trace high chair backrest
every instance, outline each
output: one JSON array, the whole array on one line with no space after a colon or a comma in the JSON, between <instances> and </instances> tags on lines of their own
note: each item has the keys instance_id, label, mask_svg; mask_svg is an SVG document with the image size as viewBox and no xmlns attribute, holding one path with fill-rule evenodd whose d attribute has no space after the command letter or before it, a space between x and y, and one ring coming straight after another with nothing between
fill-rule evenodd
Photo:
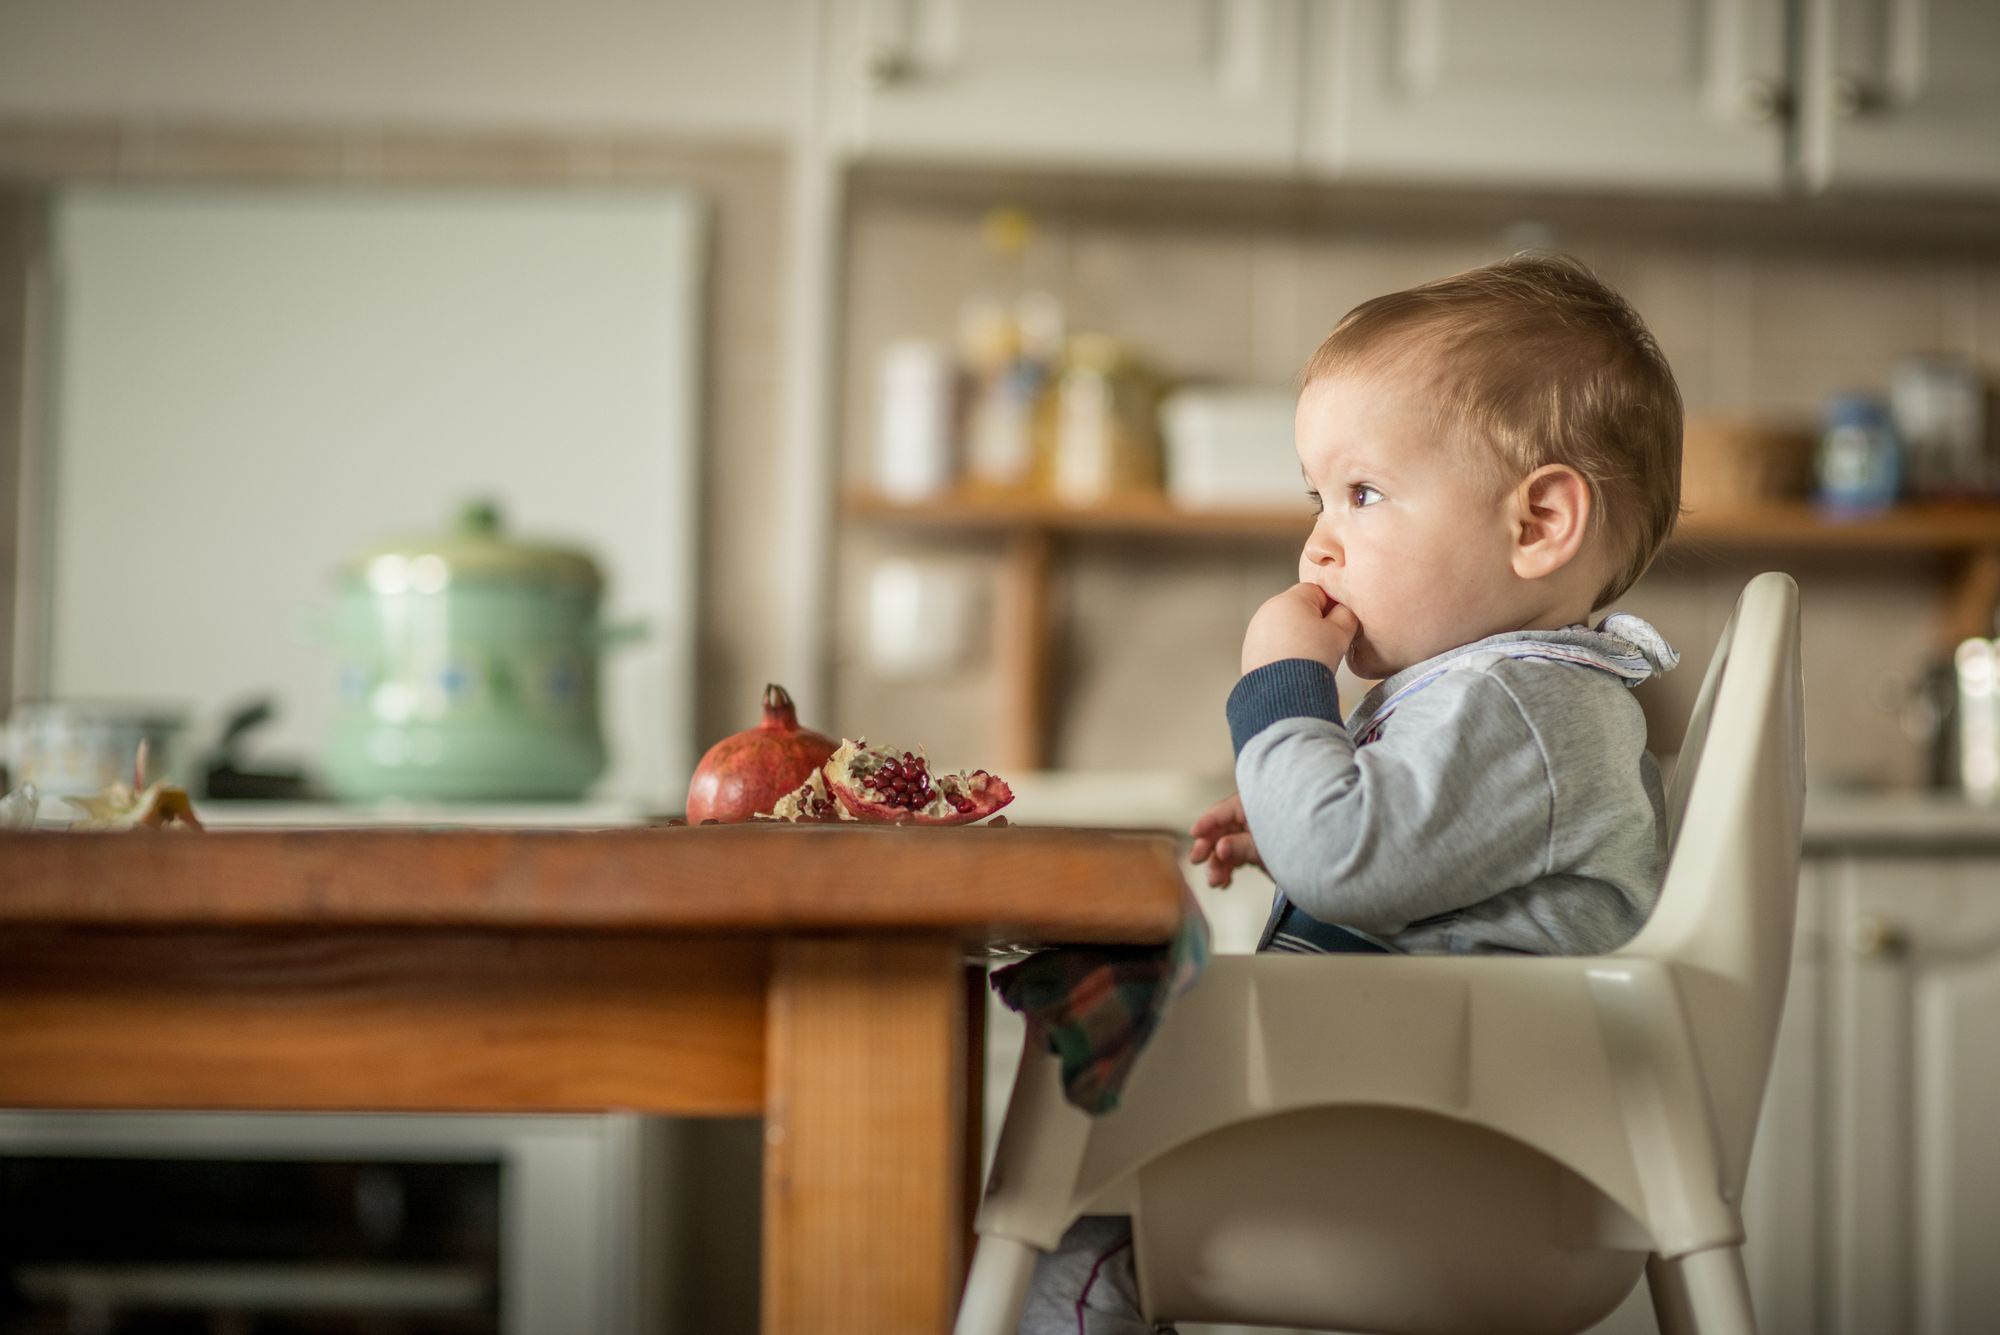
<instances>
[{"instance_id":1,"label":"high chair backrest","mask_svg":"<svg viewBox=\"0 0 2000 1335\"><path fill-rule=\"evenodd\" d=\"M1728 1185L1741 1189L1790 968L1804 804L1804 746L1797 586L1786 574L1771 571L1750 580L1731 615L1703 680L1667 797L1670 856L1662 893L1650 921L1620 953L1673 964L1722 1140Z\"/></svg>"}]
</instances>

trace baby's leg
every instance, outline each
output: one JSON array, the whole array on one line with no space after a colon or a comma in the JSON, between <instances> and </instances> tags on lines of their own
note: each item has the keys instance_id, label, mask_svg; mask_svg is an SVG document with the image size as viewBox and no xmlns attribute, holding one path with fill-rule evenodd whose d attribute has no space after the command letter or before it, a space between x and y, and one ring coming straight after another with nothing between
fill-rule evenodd
<instances>
[{"instance_id":1,"label":"baby's leg","mask_svg":"<svg viewBox=\"0 0 2000 1335\"><path fill-rule=\"evenodd\" d=\"M1140 1314L1129 1217L1102 1215L1080 1217L1067 1231L1055 1249L1037 1258L1018 1330L1019 1335L1154 1335L1155 1327Z\"/></svg>"}]
</instances>

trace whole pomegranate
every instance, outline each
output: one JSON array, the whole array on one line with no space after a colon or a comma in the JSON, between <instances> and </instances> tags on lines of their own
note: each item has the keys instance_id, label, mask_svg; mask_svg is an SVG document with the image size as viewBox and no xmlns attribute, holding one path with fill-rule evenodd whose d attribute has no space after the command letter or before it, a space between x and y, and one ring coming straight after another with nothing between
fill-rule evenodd
<instances>
[{"instance_id":1,"label":"whole pomegranate","mask_svg":"<svg viewBox=\"0 0 2000 1335\"><path fill-rule=\"evenodd\" d=\"M686 815L690 825L710 820L729 823L748 821L754 814L771 812L777 802L806 781L836 751L836 743L822 734L799 726L794 702L782 687L769 683L764 692L762 721L755 727L725 737L709 748L694 771L687 796Z\"/></svg>"}]
</instances>

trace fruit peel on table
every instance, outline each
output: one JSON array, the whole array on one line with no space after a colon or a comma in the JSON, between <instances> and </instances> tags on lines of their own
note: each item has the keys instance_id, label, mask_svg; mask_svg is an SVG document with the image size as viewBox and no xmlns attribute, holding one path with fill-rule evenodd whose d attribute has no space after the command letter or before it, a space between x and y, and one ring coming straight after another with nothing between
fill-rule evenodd
<instances>
[{"instance_id":1,"label":"fruit peel on table","mask_svg":"<svg viewBox=\"0 0 2000 1335\"><path fill-rule=\"evenodd\" d=\"M137 792L121 782L114 782L96 797L64 799L87 814L83 818L71 823L68 829L81 832L125 831L140 828L202 831L203 827L196 815L186 789L157 781Z\"/></svg>"},{"instance_id":2,"label":"fruit peel on table","mask_svg":"<svg viewBox=\"0 0 2000 1335\"><path fill-rule=\"evenodd\" d=\"M132 784L114 781L94 797L67 797L66 801L86 814L67 828L81 832L106 832L127 831L140 828L201 831L204 827L196 816L186 789L162 781L146 782L148 744L141 740L135 758Z\"/></svg>"},{"instance_id":3,"label":"fruit peel on table","mask_svg":"<svg viewBox=\"0 0 2000 1335\"><path fill-rule=\"evenodd\" d=\"M844 739L831 756L797 788L756 818L804 823L856 822L881 824L968 825L999 813L1014 798L1011 789L1002 779L983 770L933 774L921 748L904 752L890 747L870 747L864 739Z\"/></svg>"}]
</instances>

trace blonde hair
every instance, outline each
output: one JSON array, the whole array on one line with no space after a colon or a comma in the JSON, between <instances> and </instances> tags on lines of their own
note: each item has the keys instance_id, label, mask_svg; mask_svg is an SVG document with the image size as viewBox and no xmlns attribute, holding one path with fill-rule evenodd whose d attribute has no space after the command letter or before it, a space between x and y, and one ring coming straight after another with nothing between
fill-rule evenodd
<instances>
[{"instance_id":1,"label":"blonde hair","mask_svg":"<svg viewBox=\"0 0 2000 1335\"><path fill-rule=\"evenodd\" d=\"M1682 424L1682 399L1670 368L1655 339L1630 304L1578 262L1565 256L1524 254L1366 301L1349 312L1315 352L1304 373L1303 386L1335 374L1419 374L1422 392L1434 396L1441 435L1479 441L1488 448L1498 481L1508 486L1547 464L1566 464L1584 477L1593 499L1590 536L1609 542L1614 571L1594 601L1601 608L1623 593L1646 571L1669 535L1679 512Z\"/></svg>"}]
</instances>

